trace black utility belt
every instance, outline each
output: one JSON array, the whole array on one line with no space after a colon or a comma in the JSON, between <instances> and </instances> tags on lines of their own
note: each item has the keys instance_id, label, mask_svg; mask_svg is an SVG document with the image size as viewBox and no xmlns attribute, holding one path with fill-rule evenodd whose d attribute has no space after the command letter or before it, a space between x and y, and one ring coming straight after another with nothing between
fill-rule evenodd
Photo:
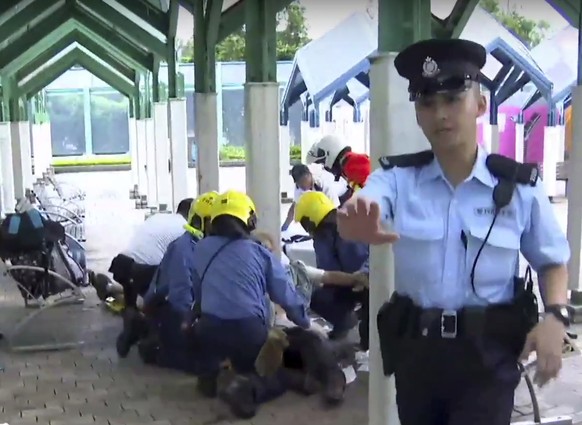
<instances>
[{"instance_id":1,"label":"black utility belt","mask_svg":"<svg viewBox=\"0 0 582 425\"><path fill-rule=\"evenodd\" d=\"M519 314L514 305L499 305L488 307L471 307L458 310L428 309L413 308L409 317L409 323L408 332L404 332L410 337L423 337L428 338L451 339L466 337L495 336L509 336L521 333Z\"/></svg>"}]
</instances>

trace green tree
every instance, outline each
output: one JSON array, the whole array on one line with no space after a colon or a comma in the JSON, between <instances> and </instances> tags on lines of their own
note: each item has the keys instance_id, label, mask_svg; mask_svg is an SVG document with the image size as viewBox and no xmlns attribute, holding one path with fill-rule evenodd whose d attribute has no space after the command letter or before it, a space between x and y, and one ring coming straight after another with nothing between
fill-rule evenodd
<instances>
[{"instance_id":1,"label":"green tree","mask_svg":"<svg viewBox=\"0 0 582 425\"><path fill-rule=\"evenodd\" d=\"M278 14L277 19L277 60L292 60L299 49L311 41L308 36L307 25L305 17L305 8L298 2L293 2L283 11ZM216 46L216 60L225 62L232 61L245 61L245 33L244 26L237 31L227 37L220 43ZM181 61L188 63L193 62L194 52L194 44L192 38L189 41L180 46L181 54Z\"/></svg>"},{"instance_id":2,"label":"green tree","mask_svg":"<svg viewBox=\"0 0 582 425\"><path fill-rule=\"evenodd\" d=\"M543 20L536 21L525 17L519 13L515 7L507 10L501 7L498 0L480 0L480 6L492 15L505 27L512 32L525 44L530 48L534 47L538 44L545 38L547 31L550 27L548 22Z\"/></svg>"}]
</instances>

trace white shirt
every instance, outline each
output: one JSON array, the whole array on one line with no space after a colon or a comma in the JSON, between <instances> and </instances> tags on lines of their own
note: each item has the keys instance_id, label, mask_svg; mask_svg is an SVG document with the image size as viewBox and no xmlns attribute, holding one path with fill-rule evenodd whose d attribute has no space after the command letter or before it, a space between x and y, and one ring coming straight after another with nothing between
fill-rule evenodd
<instances>
[{"instance_id":1,"label":"white shirt","mask_svg":"<svg viewBox=\"0 0 582 425\"><path fill-rule=\"evenodd\" d=\"M184 217L178 214L159 213L153 215L137 227L127 247L122 253L133 259L137 263L147 265L159 265L167 249L168 245L182 235L185 231L184 226L187 223Z\"/></svg>"},{"instance_id":2,"label":"white shirt","mask_svg":"<svg viewBox=\"0 0 582 425\"><path fill-rule=\"evenodd\" d=\"M332 174L324 169L320 164L310 164L309 167L314 179L314 183L321 187L321 191L333 202L337 208L340 204L339 197L344 194L348 188L346 182L341 179L337 182ZM294 202L297 203L302 194L307 191L297 187L296 188L294 194Z\"/></svg>"}]
</instances>

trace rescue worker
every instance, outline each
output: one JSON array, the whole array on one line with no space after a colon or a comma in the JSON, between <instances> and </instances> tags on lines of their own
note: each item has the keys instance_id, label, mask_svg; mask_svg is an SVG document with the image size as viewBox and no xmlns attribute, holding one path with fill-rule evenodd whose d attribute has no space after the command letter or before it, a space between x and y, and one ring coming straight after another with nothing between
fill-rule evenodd
<instances>
[{"instance_id":1,"label":"rescue worker","mask_svg":"<svg viewBox=\"0 0 582 425\"><path fill-rule=\"evenodd\" d=\"M336 192L335 188L330 185L322 178L317 178L309 167L304 164L298 164L293 166L290 172L296 187L294 194L294 199L289 210L288 211L287 216L281 230L285 232L291 223L292 223L296 204L301 195L307 191L313 190L325 193L336 206L340 206L340 201ZM322 169L322 172L328 173L328 172Z\"/></svg>"},{"instance_id":2,"label":"rescue worker","mask_svg":"<svg viewBox=\"0 0 582 425\"><path fill-rule=\"evenodd\" d=\"M193 198L187 198L180 202L175 214L169 214L161 213L153 215L146 220L136 229L128 247L113 259L109 269L113 276L113 279L123 287L123 295L125 307L122 313L123 317L123 329L117 339L116 347L119 356L123 358L127 356L131 347L135 342L135 337L132 330L137 326L135 322L141 322L141 315L137 308L137 297L144 295L167 249L168 245L184 233L184 227Z\"/></svg>"},{"instance_id":3,"label":"rescue worker","mask_svg":"<svg viewBox=\"0 0 582 425\"><path fill-rule=\"evenodd\" d=\"M235 191L227 191L217 197L212 208L210 234L195 246L194 257L193 290L189 288L169 286L168 302L182 312L192 307L192 315L188 324L198 352L200 389L208 396L215 396L220 364L227 359L236 373L231 383L223 387L218 396L228 404L238 417L253 417L259 404L285 392L285 386L278 376L270 378L261 378L255 373L254 362L267 337L269 326L269 298L284 309L289 319L301 328L309 328L310 324L306 311L307 301L297 294L286 271L275 256L251 237L251 232L256 228L257 220L255 204L246 194Z\"/></svg>"},{"instance_id":4,"label":"rescue worker","mask_svg":"<svg viewBox=\"0 0 582 425\"><path fill-rule=\"evenodd\" d=\"M340 200L342 204L366 184L366 181L371 172L371 164L369 156L366 154L353 152L351 147L342 139L335 135L326 135L320 141L313 145L307 155L307 163L313 163L322 164L326 170L330 172L335 176L336 180L343 178L348 181L348 191L344 194Z\"/></svg>"},{"instance_id":5,"label":"rescue worker","mask_svg":"<svg viewBox=\"0 0 582 425\"><path fill-rule=\"evenodd\" d=\"M148 334L138 345L140 354L144 362L192 373L196 371L194 357L182 328L184 317L188 310L180 310L180 305L176 305L166 301L171 286L179 290L192 290L192 275L194 271L194 253L197 243L208 233L210 226L211 208L219 193L212 191L201 195L193 202L188 215L188 222L184 225L185 233L170 244L161 262L144 298L144 310L148 324Z\"/></svg>"},{"instance_id":6,"label":"rescue worker","mask_svg":"<svg viewBox=\"0 0 582 425\"><path fill-rule=\"evenodd\" d=\"M338 215L339 230L344 238L374 245L394 243L395 293L377 317L385 374L395 376L398 409L401 425L437 424L508 425L511 420L515 389L520 379L517 362L536 350L537 356L536 382L541 386L556 377L561 367L562 341L572 313L567 307L567 264L570 254L568 243L556 219L535 165L519 163L499 155L489 155L476 141L476 119L488 111L486 99L480 92L479 77L488 55L483 47L471 41L434 39L416 43L403 50L395 59L394 65L399 74L409 81L408 91L415 107L417 121L433 150L413 154L381 158L381 168L372 173L366 184ZM538 323L537 307L530 283L524 287L524 278L515 277L520 251L538 275L546 294L545 317ZM392 222L394 233L386 233L382 224Z\"/></svg>"},{"instance_id":7,"label":"rescue worker","mask_svg":"<svg viewBox=\"0 0 582 425\"><path fill-rule=\"evenodd\" d=\"M358 272L368 257L368 245L342 239L337 231L336 218L337 211L334 205L323 193L313 191L304 193L300 198L295 211L295 220L312 236L317 268L329 271L341 271L347 273L353 273ZM311 299L311 309L316 313L332 324L333 328L329 335L330 339L342 339L357 323L357 318L354 311L359 301L365 301L361 295L368 292L355 293L350 287L341 286L325 285L313 291Z\"/></svg>"}]
</instances>

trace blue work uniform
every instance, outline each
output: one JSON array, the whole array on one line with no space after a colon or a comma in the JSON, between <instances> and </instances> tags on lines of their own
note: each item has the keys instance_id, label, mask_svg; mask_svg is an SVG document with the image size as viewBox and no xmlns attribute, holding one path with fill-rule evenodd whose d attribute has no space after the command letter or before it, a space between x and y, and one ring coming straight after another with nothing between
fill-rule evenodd
<instances>
[{"instance_id":1,"label":"blue work uniform","mask_svg":"<svg viewBox=\"0 0 582 425\"><path fill-rule=\"evenodd\" d=\"M339 235L335 225L324 225L324 229L320 229L314 234L313 241L317 268L328 271L340 271L348 273L353 273L359 270L370 254L368 245L342 239ZM311 309L330 323L334 327L334 332L339 334L350 329L354 325L353 314L355 306L362 296L352 291L353 288L329 285L325 285L313 291L311 302Z\"/></svg>"},{"instance_id":2,"label":"blue work uniform","mask_svg":"<svg viewBox=\"0 0 582 425\"><path fill-rule=\"evenodd\" d=\"M194 254L195 248L200 238L186 231L185 233L170 244L163 258L144 298L145 305L162 301L159 308L154 309L154 315L147 317L151 327L155 328L159 338L159 349L157 360L160 366L181 370L195 374L196 368L195 354L192 349L181 326L186 315L190 311L190 306L169 297L170 293L192 292L192 278L194 271Z\"/></svg>"},{"instance_id":3,"label":"blue work uniform","mask_svg":"<svg viewBox=\"0 0 582 425\"><path fill-rule=\"evenodd\" d=\"M392 222L394 231L401 237L394 245L395 289L397 294L409 297L416 306L426 309L460 310L467 307L494 305L511 302L514 297L514 277L518 272L520 251L534 270L539 271L547 266L567 264L570 254L568 243L556 219L551 205L540 181L534 186L517 183L510 203L500 211L476 264L474 277L475 293L472 288L470 276L475 258L489 231L495 212L492 195L498 180L486 166L487 153L479 146L476 162L469 178L454 188L445 177L436 158L426 165L401 168L378 169L371 174L366 185L357 195L379 203L383 222ZM395 374L399 412L403 424L434 423L435 404L446 399L449 415L448 424L467 423L507 423L513 406L513 393L520 377L516 364L517 354L481 337L470 341L418 338L416 350L408 352ZM438 387L440 400L435 402L435 393L418 394Z\"/></svg>"},{"instance_id":4,"label":"blue work uniform","mask_svg":"<svg viewBox=\"0 0 582 425\"><path fill-rule=\"evenodd\" d=\"M200 375L210 376L217 373L221 362L228 358L236 371L243 374L254 372L254 362L267 337L269 327L270 305L267 296L285 310L289 319L302 328L308 328L310 324L306 311L307 300L303 299L295 290L289 274L275 256L263 246L251 239L243 238L234 240L218 236L209 236L199 242L196 247L194 259L193 292L185 290L173 292L170 287L169 299L171 303L182 304L183 308L190 308L193 296L200 300L201 317L197 327L197 344L200 348ZM278 395L270 393L271 389L264 389L265 393L257 395L259 402Z\"/></svg>"}]
</instances>

